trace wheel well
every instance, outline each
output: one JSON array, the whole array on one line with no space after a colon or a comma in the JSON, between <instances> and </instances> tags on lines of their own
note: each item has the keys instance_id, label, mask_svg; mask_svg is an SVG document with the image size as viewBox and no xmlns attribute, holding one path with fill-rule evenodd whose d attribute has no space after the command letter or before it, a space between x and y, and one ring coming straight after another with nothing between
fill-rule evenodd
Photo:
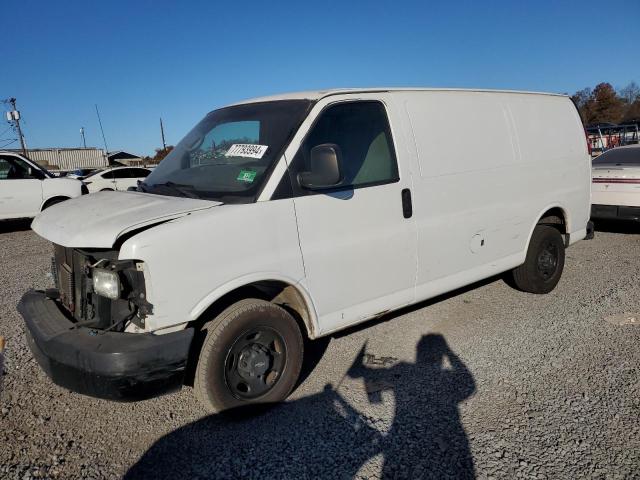
<instances>
[{"instance_id":1,"label":"wheel well","mask_svg":"<svg viewBox=\"0 0 640 480\"><path fill-rule=\"evenodd\" d=\"M555 207L545 212L540 219L537 224L540 225L546 225L551 226L558 229L561 234L567 234L567 229L566 216L563 210L559 207Z\"/></svg>"},{"instance_id":2,"label":"wheel well","mask_svg":"<svg viewBox=\"0 0 640 480\"><path fill-rule=\"evenodd\" d=\"M282 281L272 280L266 280L253 283L240 287L229 292L218 299L203 312L195 321L191 322L193 326L199 329L208 321L218 315L229 306L243 299L250 298L257 298L274 303L286 309L296 319L303 334L310 338L314 335L313 325L307 305L301 293L294 287Z\"/></svg>"},{"instance_id":3,"label":"wheel well","mask_svg":"<svg viewBox=\"0 0 640 480\"><path fill-rule=\"evenodd\" d=\"M52 203L56 203L59 201L63 201L71 199L69 198L71 197L63 196L55 196L46 200L43 204L41 210L43 210L50 206Z\"/></svg>"},{"instance_id":4,"label":"wheel well","mask_svg":"<svg viewBox=\"0 0 640 480\"><path fill-rule=\"evenodd\" d=\"M238 288L229 292L218 299L211 305L195 320L189 323L194 328L196 332L191 346L185 374L185 384L193 385L195 372L201 349L206 337L206 330L202 328L207 322L220 314L231 305L243 299L256 298L272 302L279 305L285 309L294 317L303 335L307 339L314 338L314 329L308 307L302 295L296 288L285 282L273 280L266 280L252 283Z\"/></svg>"}]
</instances>

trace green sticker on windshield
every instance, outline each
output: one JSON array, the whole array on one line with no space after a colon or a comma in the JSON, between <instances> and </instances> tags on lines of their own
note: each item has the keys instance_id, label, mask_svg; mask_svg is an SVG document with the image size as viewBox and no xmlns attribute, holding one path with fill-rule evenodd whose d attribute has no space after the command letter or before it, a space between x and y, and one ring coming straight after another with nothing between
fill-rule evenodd
<instances>
[{"instance_id":1,"label":"green sticker on windshield","mask_svg":"<svg viewBox=\"0 0 640 480\"><path fill-rule=\"evenodd\" d=\"M257 172L256 171L248 170L243 170L242 169L237 177L237 180L249 183L253 182L256 176Z\"/></svg>"}]
</instances>

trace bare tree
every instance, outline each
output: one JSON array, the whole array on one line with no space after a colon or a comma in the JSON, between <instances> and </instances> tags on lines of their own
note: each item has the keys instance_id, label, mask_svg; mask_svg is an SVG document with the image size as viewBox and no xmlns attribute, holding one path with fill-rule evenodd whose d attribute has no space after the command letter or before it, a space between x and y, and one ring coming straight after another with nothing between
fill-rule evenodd
<instances>
[{"instance_id":1,"label":"bare tree","mask_svg":"<svg viewBox=\"0 0 640 480\"><path fill-rule=\"evenodd\" d=\"M627 85L619 90L619 96L627 105L631 105L638 100L640 100L640 86L637 85L636 82L632 81Z\"/></svg>"}]
</instances>

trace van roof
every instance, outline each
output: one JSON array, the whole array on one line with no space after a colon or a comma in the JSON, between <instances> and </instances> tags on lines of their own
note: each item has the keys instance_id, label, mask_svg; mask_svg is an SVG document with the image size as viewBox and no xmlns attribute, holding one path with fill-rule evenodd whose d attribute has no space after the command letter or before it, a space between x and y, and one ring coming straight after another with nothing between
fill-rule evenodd
<instances>
[{"instance_id":1,"label":"van roof","mask_svg":"<svg viewBox=\"0 0 640 480\"><path fill-rule=\"evenodd\" d=\"M248 99L232 104L236 105L269 101L305 99L317 101L325 97L342 94L355 93L397 92L415 92L424 91L431 92L435 91L456 92L472 92L495 93L526 94L565 97L569 95L544 92L523 91L509 90L481 89L443 88L423 88L409 87L405 88L389 87L380 87L378 88L346 88L296 92L286 93Z\"/></svg>"}]
</instances>

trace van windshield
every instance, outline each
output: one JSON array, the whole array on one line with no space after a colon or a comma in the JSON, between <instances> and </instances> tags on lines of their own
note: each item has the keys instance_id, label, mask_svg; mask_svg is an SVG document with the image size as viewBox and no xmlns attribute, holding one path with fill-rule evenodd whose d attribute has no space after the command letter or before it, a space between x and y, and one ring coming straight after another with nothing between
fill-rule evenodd
<instances>
[{"instance_id":1,"label":"van windshield","mask_svg":"<svg viewBox=\"0 0 640 480\"><path fill-rule=\"evenodd\" d=\"M312 104L310 100L285 100L245 104L228 107L211 112L192 130L185 137L139 186L139 190L149 193L216 200L226 203L246 203L255 201L276 162L299 126Z\"/></svg>"}]
</instances>

